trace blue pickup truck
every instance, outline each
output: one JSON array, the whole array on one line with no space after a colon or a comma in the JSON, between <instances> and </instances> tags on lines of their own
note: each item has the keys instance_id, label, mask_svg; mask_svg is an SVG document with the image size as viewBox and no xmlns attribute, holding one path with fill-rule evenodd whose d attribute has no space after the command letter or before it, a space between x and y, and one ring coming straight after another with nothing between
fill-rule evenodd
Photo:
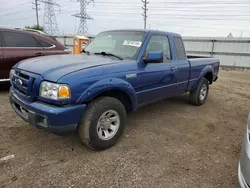
<instances>
[{"instance_id":1,"label":"blue pickup truck","mask_svg":"<svg viewBox=\"0 0 250 188\"><path fill-rule=\"evenodd\" d=\"M10 102L15 112L24 120L34 126L60 135L73 133L77 133L84 144L90 148L97 150L106 149L114 145L121 136L124 130L127 112L132 112L145 105L161 99L189 92L191 104L200 105L204 104L207 98L210 85L217 80L220 64L218 59L210 58L191 57L192 59L187 58L182 39L179 34L159 31L145 30L114 30L100 33L83 51L81 55L57 55L27 59L14 66L10 73L11 86L10 91Z\"/></svg>"}]
</instances>

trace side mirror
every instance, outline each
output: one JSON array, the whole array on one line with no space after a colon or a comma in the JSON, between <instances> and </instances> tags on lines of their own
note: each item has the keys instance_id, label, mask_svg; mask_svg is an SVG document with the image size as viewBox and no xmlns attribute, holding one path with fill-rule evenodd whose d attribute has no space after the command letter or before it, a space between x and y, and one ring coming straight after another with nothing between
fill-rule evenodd
<instances>
[{"instance_id":1,"label":"side mirror","mask_svg":"<svg viewBox=\"0 0 250 188\"><path fill-rule=\"evenodd\" d=\"M147 53L145 58L143 58L144 63L162 63L163 61L163 52L159 51L154 51L156 52L149 52Z\"/></svg>"}]
</instances>

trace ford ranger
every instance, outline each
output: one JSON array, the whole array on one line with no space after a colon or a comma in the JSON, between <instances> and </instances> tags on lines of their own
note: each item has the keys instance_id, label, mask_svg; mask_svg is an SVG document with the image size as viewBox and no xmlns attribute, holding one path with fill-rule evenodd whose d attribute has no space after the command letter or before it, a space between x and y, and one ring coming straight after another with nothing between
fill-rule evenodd
<instances>
[{"instance_id":1,"label":"ford ranger","mask_svg":"<svg viewBox=\"0 0 250 188\"><path fill-rule=\"evenodd\" d=\"M10 102L15 112L28 123L34 126L59 135L77 133L84 144L90 148L97 150L107 149L115 144L121 136L124 130L127 112L132 112L145 105L161 99L189 92L190 102L196 105L203 105L207 98L210 84L217 80L220 64L218 59L193 57L189 60L186 54L181 36L175 33L147 30L114 30L100 33L83 51L81 55L57 55L27 59L16 64L10 72L11 87L10 92Z\"/></svg>"}]
</instances>

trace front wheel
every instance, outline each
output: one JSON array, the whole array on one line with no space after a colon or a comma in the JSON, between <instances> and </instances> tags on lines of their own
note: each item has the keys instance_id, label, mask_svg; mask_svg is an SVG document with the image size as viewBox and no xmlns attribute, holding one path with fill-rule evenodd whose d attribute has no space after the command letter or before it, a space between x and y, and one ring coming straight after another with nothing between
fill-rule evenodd
<instances>
[{"instance_id":1,"label":"front wheel","mask_svg":"<svg viewBox=\"0 0 250 188\"><path fill-rule=\"evenodd\" d=\"M92 149L99 150L103 150L111 147L116 144L116 143L123 133L125 125L126 117L126 113L124 105L116 98L108 97L100 97L89 104L89 105L78 127L78 134L82 142L88 147Z\"/></svg>"},{"instance_id":2,"label":"front wheel","mask_svg":"<svg viewBox=\"0 0 250 188\"><path fill-rule=\"evenodd\" d=\"M199 84L197 88L193 91L190 92L190 102L195 105L199 106L204 104L207 98L209 89L209 83L207 79L206 78L202 78L202 79Z\"/></svg>"}]
</instances>

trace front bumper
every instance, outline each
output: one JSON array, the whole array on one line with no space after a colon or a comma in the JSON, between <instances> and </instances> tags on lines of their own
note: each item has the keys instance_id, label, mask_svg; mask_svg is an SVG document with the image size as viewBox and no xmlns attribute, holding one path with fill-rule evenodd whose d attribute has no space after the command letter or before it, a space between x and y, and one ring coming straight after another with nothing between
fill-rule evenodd
<instances>
[{"instance_id":1,"label":"front bumper","mask_svg":"<svg viewBox=\"0 0 250 188\"><path fill-rule=\"evenodd\" d=\"M238 171L238 180L241 188L249 188L249 187L245 180L243 174L242 176L241 165L239 162Z\"/></svg>"},{"instance_id":2,"label":"front bumper","mask_svg":"<svg viewBox=\"0 0 250 188\"><path fill-rule=\"evenodd\" d=\"M72 106L62 107L55 106L40 102L29 102L21 99L14 91L12 87L10 89L9 99L12 107L17 114L25 121L34 126L38 128L44 129L50 132L60 135L66 135L71 134L76 132L77 126L86 108L86 104Z\"/></svg>"},{"instance_id":3,"label":"front bumper","mask_svg":"<svg viewBox=\"0 0 250 188\"><path fill-rule=\"evenodd\" d=\"M246 134L244 138L243 146L238 169L238 177L239 183L241 187L242 188L250 188L250 155L250 146L247 134Z\"/></svg>"}]
</instances>

